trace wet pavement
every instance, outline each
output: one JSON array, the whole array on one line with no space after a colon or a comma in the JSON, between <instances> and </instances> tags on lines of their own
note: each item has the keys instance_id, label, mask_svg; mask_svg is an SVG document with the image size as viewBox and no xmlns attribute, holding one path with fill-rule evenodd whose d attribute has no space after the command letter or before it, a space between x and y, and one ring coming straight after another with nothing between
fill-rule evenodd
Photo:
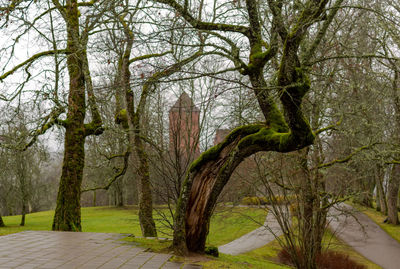
<instances>
[{"instance_id":1,"label":"wet pavement","mask_svg":"<svg viewBox=\"0 0 400 269\"><path fill-rule=\"evenodd\" d=\"M46 269L58 268L63 269L81 268L88 269L96 268L109 269L153 269L157 268L170 269L181 269L201 268L193 265L185 265L178 263L168 261L172 255L147 252L144 249L120 240L127 236L119 234L94 233L57 232L47 231L27 231L4 236L0 236L0 269L10 268L27 269L35 268Z\"/></svg>"}]
</instances>

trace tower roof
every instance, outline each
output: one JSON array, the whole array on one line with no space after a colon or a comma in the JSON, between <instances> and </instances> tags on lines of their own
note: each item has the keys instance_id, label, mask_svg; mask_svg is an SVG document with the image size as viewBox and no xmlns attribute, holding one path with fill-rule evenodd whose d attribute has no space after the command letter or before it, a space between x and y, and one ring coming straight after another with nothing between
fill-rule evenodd
<instances>
[{"instance_id":1,"label":"tower roof","mask_svg":"<svg viewBox=\"0 0 400 269\"><path fill-rule=\"evenodd\" d=\"M192 100L186 92L183 92L176 102L171 108L170 111L180 111L184 110L185 111L200 112L200 109L196 107Z\"/></svg>"}]
</instances>

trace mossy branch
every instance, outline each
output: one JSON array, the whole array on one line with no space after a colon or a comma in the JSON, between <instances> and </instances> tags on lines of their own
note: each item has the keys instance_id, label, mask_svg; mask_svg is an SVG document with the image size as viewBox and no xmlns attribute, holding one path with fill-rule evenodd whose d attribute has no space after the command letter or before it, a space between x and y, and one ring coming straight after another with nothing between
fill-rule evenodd
<instances>
[{"instance_id":1,"label":"mossy branch","mask_svg":"<svg viewBox=\"0 0 400 269\"><path fill-rule=\"evenodd\" d=\"M67 21L67 17L64 6L62 6L60 2L58 1L60 0L52 0L52 2L57 9L60 13L65 21Z\"/></svg>"},{"instance_id":2,"label":"mossy branch","mask_svg":"<svg viewBox=\"0 0 400 269\"><path fill-rule=\"evenodd\" d=\"M396 165L400 164L400 161L398 160L393 160L385 162L385 164L396 164Z\"/></svg>"},{"instance_id":3,"label":"mossy branch","mask_svg":"<svg viewBox=\"0 0 400 269\"><path fill-rule=\"evenodd\" d=\"M304 5L304 7L298 19L296 24L294 25L289 33L288 37L293 42L299 43L303 37L307 30L312 24L316 22L325 11L325 7L330 0L322 0L318 1L312 0L308 0Z\"/></svg>"},{"instance_id":4,"label":"mossy branch","mask_svg":"<svg viewBox=\"0 0 400 269\"><path fill-rule=\"evenodd\" d=\"M14 73L18 70L26 65L31 64L35 61L43 57L56 54L62 54L67 52L67 50L63 49L61 50L53 50L41 52L34 55L25 61L19 64L7 72L0 76L0 82L4 80L6 78Z\"/></svg>"},{"instance_id":5,"label":"mossy branch","mask_svg":"<svg viewBox=\"0 0 400 269\"><path fill-rule=\"evenodd\" d=\"M204 22L193 17L183 6L179 4L174 0L153 0L158 3L165 4L171 7L176 11L194 28L200 30L209 30L207 31L214 30L219 31L234 32L241 33L246 36L250 37L250 32L248 27L237 25L218 23Z\"/></svg>"},{"instance_id":6,"label":"mossy branch","mask_svg":"<svg viewBox=\"0 0 400 269\"><path fill-rule=\"evenodd\" d=\"M352 152L346 157L342 159L337 159L330 162L318 165L316 168L320 169L323 168L327 168L332 166L336 164L345 163L351 160L355 155L364 150L370 149L371 148L377 144L379 143L371 143L373 144L366 145L359 148L358 148Z\"/></svg>"},{"instance_id":7,"label":"mossy branch","mask_svg":"<svg viewBox=\"0 0 400 269\"><path fill-rule=\"evenodd\" d=\"M380 59L393 60L397 61L400 60L400 58L395 57L391 57L382 55L370 54L366 54L362 55L339 55L321 58L320 58L308 63L308 66L312 66L312 65L326 61L338 59L371 59L369 58L376 59Z\"/></svg>"},{"instance_id":8,"label":"mossy branch","mask_svg":"<svg viewBox=\"0 0 400 269\"><path fill-rule=\"evenodd\" d=\"M339 126L340 126L343 120L343 116L335 123L330 125L323 128L319 129L315 131L314 132L314 133L316 136L323 132L333 129L334 129Z\"/></svg>"},{"instance_id":9,"label":"mossy branch","mask_svg":"<svg viewBox=\"0 0 400 269\"><path fill-rule=\"evenodd\" d=\"M47 116L45 117L45 121L43 125L33 133L32 138L28 143L21 148L21 151L25 151L34 144L39 136L45 134L47 130L48 130L56 124L63 125L62 121L57 118L66 111L65 110L64 108L60 108L53 111Z\"/></svg>"},{"instance_id":10,"label":"mossy branch","mask_svg":"<svg viewBox=\"0 0 400 269\"><path fill-rule=\"evenodd\" d=\"M326 33L328 28L331 24L339 9L344 0L337 0L333 6L332 9L323 24L314 40L314 41L303 57L303 63L307 66L312 56L314 55L315 51L319 45Z\"/></svg>"},{"instance_id":11,"label":"mossy branch","mask_svg":"<svg viewBox=\"0 0 400 269\"><path fill-rule=\"evenodd\" d=\"M133 58L129 60L129 64L132 64L134 62L143 60L152 58L161 57L173 52L171 49L170 51L168 51L161 53L157 53L144 55Z\"/></svg>"},{"instance_id":12,"label":"mossy branch","mask_svg":"<svg viewBox=\"0 0 400 269\"><path fill-rule=\"evenodd\" d=\"M11 0L9 4L7 4L9 5L4 7L0 7L0 11L8 12L8 13L12 11L18 7L18 5L22 3L24 1L22 0Z\"/></svg>"},{"instance_id":13,"label":"mossy branch","mask_svg":"<svg viewBox=\"0 0 400 269\"><path fill-rule=\"evenodd\" d=\"M282 6L278 1L272 0L268 0L268 4L271 11L273 15L274 19L274 25L277 30L277 31L282 39L282 40L286 40L288 33L287 27L285 26L282 14Z\"/></svg>"},{"instance_id":14,"label":"mossy branch","mask_svg":"<svg viewBox=\"0 0 400 269\"><path fill-rule=\"evenodd\" d=\"M206 31L207 33L215 36L224 41L229 45L230 45L231 49L230 51L227 49L223 47L216 44L209 44L212 46L225 52L226 54L221 53L218 55L220 55L229 59L233 62L236 68L243 74L249 73L248 72L248 68L246 64L240 59L240 50L234 42L230 39L216 32L208 31Z\"/></svg>"},{"instance_id":15,"label":"mossy branch","mask_svg":"<svg viewBox=\"0 0 400 269\"><path fill-rule=\"evenodd\" d=\"M220 143L204 152L192 163L189 169L191 173L201 168L204 164L217 158L222 150L229 144L240 137L244 137L256 133L266 125L263 124L253 124L251 125L241 126L235 129L227 135L225 139Z\"/></svg>"},{"instance_id":16,"label":"mossy branch","mask_svg":"<svg viewBox=\"0 0 400 269\"><path fill-rule=\"evenodd\" d=\"M88 7L92 6L98 2L100 1L98 0L92 0L88 2L82 2L78 3L78 6L81 7Z\"/></svg>"},{"instance_id":17,"label":"mossy branch","mask_svg":"<svg viewBox=\"0 0 400 269\"><path fill-rule=\"evenodd\" d=\"M85 131L85 136L94 135L99 135L103 133L104 129L102 126L103 124L101 116L96 100L93 87L93 83L92 78L90 73L89 62L86 53L82 53L82 65L85 82L88 101L92 117L92 121L89 123L84 125ZM86 48L87 46L87 39L85 39L83 43L83 47Z\"/></svg>"}]
</instances>

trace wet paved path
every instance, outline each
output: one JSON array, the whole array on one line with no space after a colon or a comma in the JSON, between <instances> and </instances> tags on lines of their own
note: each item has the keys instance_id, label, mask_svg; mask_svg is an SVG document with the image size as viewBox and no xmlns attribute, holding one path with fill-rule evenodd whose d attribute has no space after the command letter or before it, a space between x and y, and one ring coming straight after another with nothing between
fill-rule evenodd
<instances>
[{"instance_id":1,"label":"wet paved path","mask_svg":"<svg viewBox=\"0 0 400 269\"><path fill-rule=\"evenodd\" d=\"M336 233L338 237L361 254L373 262L385 269L396 269L400 268L400 243L387 234L381 227L364 214L353 209L347 204L340 204L341 210L334 209L330 210L330 215L328 218L331 227ZM351 215L343 213L341 213L346 211L351 213Z\"/></svg>"},{"instance_id":2,"label":"wet paved path","mask_svg":"<svg viewBox=\"0 0 400 269\"><path fill-rule=\"evenodd\" d=\"M265 245L274 240L276 237L281 235L282 233L281 229L274 215L270 211L267 215L264 225L249 233L244 235L237 239L224 245L218 247L219 252L226 254L235 255L241 254L247 252L257 249Z\"/></svg>"},{"instance_id":3,"label":"wet paved path","mask_svg":"<svg viewBox=\"0 0 400 269\"><path fill-rule=\"evenodd\" d=\"M400 243L391 237L372 220L362 213L355 210L350 206L345 204L341 204L337 206L341 209L331 208L329 212L328 221L331 228L338 237L362 255L378 265L385 269L400 269ZM260 247L275 239L274 234L279 236L282 233L276 219L272 214L268 214L264 226L257 229L225 245L218 247L219 251L226 254L236 255L247 252Z\"/></svg>"},{"instance_id":4,"label":"wet paved path","mask_svg":"<svg viewBox=\"0 0 400 269\"><path fill-rule=\"evenodd\" d=\"M56 268L63 269L81 268L88 269L96 268L109 269L153 269L157 268L170 269L185 268L183 269L196 268L200 268L194 266L171 262L167 261L172 255L147 252L142 248L127 244L118 240L125 236L118 234L94 233L54 232L48 231L26 231L19 233L4 236L0 236L0 269L10 268L27 269L35 268L48 269L52 269Z\"/></svg>"}]
</instances>

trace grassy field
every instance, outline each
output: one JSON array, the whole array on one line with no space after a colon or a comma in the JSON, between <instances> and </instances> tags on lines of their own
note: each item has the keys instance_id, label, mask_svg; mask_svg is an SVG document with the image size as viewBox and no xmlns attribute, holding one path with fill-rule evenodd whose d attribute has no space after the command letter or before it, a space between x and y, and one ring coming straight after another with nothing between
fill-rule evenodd
<instances>
[{"instance_id":1,"label":"grassy field","mask_svg":"<svg viewBox=\"0 0 400 269\"><path fill-rule=\"evenodd\" d=\"M254 208L222 207L216 209L211 221L210 228L210 233L207 239L207 244L215 246L221 245L231 241L259 227L264 221L267 213L264 209ZM141 234L138 217L137 207L131 206L119 208L113 207L98 207L82 208L82 227L84 232L123 233L132 234L139 237ZM288 268L263 259L259 259L249 256L232 256L223 254L218 258L211 258L201 262L204 268L230 268L234 269L239 268L253 268L260 269L264 268L277 269ZM0 235L4 235L29 230L51 230L51 227L54 211L37 212L26 215L26 226L23 227L19 226L20 220L20 216L10 216L2 217L7 227L0 228ZM169 246L170 242L162 240L152 240L137 238L130 239L155 251L161 251ZM156 209L154 215L159 233L159 237L170 237L170 230L166 228L161 219L160 213L167 213L167 209L162 207Z\"/></svg>"},{"instance_id":2,"label":"grassy field","mask_svg":"<svg viewBox=\"0 0 400 269\"><path fill-rule=\"evenodd\" d=\"M210 245L218 246L231 241L259 227L259 223L263 223L267 212L263 209L253 208L241 208L234 207L230 208L217 208L215 213L211 221L210 232L207 242ZM139 223L137 207L131 206L119 208L113 207L98 207L82 208L82 228L84 232L123 233L132 234L139 237L141 234ZM51 230L52 219L55 211L45 211L43 212L34 213L26 215L26 226L23 227L19 226L20 220L20 216L10 216L2 217L7 227L0 229L0 235L3 235L28 230ZM161 221L161 216L156 212L167 213L167 208L157 208L154 215L159 233L159 237L171 237L171 230L166 228L165 221Z\"/></svg>"},{"instance_id":3,"label":"grassy field","mask_svg":"<svg viewBox=\"0 0 400 269\"><path fill-rule=\"evenodd\" d=\"M161 251L169 246L170 242L161 240L150 240L138 238L141 234L138 217L137 207L131 206L119 208L113 207L100 207L82 208L82 226L84 232L123 233L135 235L137 237L129 239L155 251ZM231 207L218 207L215 212L211 220L210 233L207 239L207 245L218 246L227 243L257 228L264 222L266 213L265 209L257 208ZM230 268L234 269L239 268L253 268L260 269L264 268L277 269L290 268L273 262L281 248L277 242L274 241L261 248L241 255L234 256L221 254L219 258L212 258L200 261L204 268ZM14 233L26 230L51 230L51 225L54 211L46 211L26 215L26 227L19 227L20 216L13 216L3 217L5 223L8 227L0 228L0 235ZM367 266L371 269L381 268L374 264L335 238L328 235L325 241L330 243L330 249L346 253L353 259ZM166 228L165 221L161 221L161 217L159 213L168 213L165 207L156 208L154 215L160 237L170 238L171 230ZM379 212L370 209L367 214L380 221ZM394 235L399 234L399 229L397 226L395 230Z\"/></svg>"}]
</instances>

